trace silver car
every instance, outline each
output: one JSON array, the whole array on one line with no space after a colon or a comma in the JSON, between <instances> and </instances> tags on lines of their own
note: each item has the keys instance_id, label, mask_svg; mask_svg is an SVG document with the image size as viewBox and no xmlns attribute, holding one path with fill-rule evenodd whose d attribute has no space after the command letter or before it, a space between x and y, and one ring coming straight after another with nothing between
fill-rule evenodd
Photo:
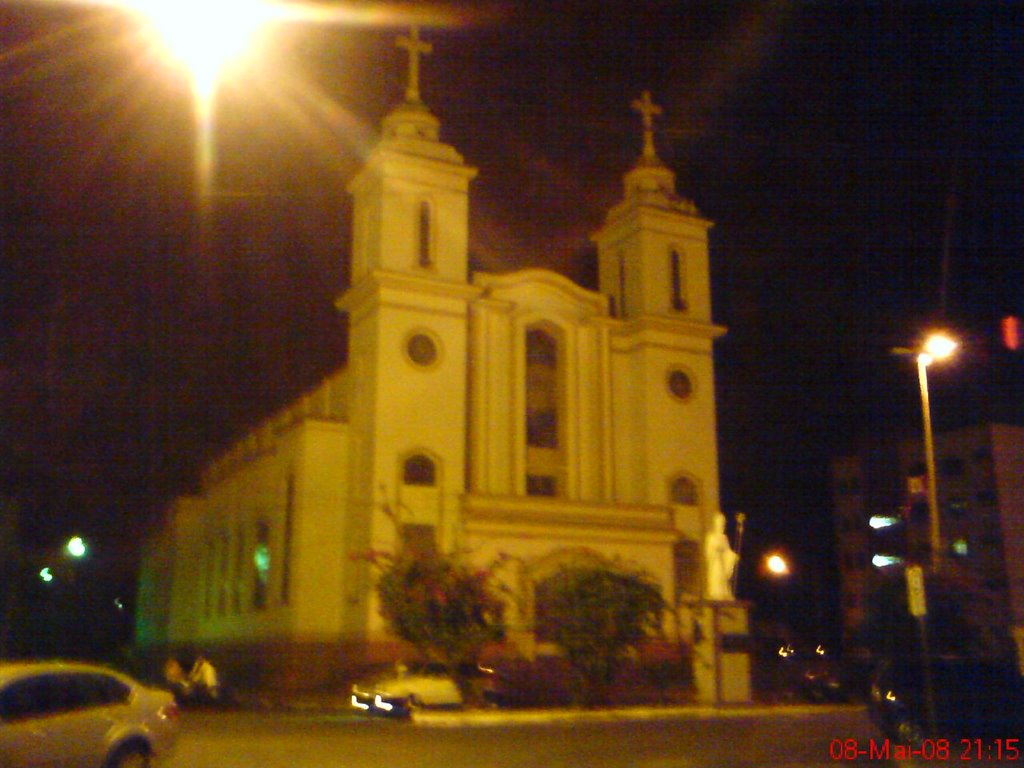
<instances>
[{"instance_id":1,"label":"silver car","mask_svg":"<svg viewBox=\"0 0 1024 768\"><path fill-rule=\"evenodd\" d=\"M170 692L145 686L127 676L103 667L69 662L0 662L0 766L12 768L143 768L155 765L172 750L178 728L178 708Z\"/></svg>"}]
</instances>

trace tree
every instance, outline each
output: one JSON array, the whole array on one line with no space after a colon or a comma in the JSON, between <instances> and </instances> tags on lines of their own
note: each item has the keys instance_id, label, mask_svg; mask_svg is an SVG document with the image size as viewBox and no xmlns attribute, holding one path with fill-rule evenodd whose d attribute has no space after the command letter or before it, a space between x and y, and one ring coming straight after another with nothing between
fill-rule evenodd
<instances>
[{"instance_id":1,"label":"tree","mask_svg":"<svg viewBox=\"0 0 1024 768\"><path fill-rule=\"evenodd\" d=\"M504 638L504 603L491 584L491 570L471 569L456 556L429 552L404 552L394 556L377 557L381 571L377 585L381 613L395 634L413 645L428 660L442 664L467 696L472 697L468 681L463 672L467 665L476 664L483 649L488 644Z\"/></svg>"},{"instance_id":2,"label":"tree","mask_svg":"<svg viewBox=\"0 0 1024 768\"><path fill-rule=\"evenodd\" d=\"M575 677L577 701L587 705L599 703L627 655L660 629L665 606L658 584L645 574L601 566L563 567L558 573L538 584L536 595L538 635L552 641L563 650Z\"/></svg>"}]
</instances>

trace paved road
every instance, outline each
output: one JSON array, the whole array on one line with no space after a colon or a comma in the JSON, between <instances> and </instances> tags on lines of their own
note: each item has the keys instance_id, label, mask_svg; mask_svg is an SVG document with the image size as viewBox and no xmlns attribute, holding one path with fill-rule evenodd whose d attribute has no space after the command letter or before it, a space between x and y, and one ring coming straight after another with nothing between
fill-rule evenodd
<instances>
[{"instance_id":1,"label":"paved road","mask_svg":"<svg viewBox=\"0 0 1024 768\"><path fill-rule=\"evenodd\" d=\"M347 768L478 768L750 768L852 765L884 765L882 761L866 759L832 759L829 751L834 739L856 739L861 745L878 736L861 709L854 707L803 708L770 710L698 711L625 719L577 717L559 720L545 719L440 716L409 723L363 719L347 715L304 715L237 713L186 713L172 768L322 768L340 766Z\"/></svg>"}]
</instances>

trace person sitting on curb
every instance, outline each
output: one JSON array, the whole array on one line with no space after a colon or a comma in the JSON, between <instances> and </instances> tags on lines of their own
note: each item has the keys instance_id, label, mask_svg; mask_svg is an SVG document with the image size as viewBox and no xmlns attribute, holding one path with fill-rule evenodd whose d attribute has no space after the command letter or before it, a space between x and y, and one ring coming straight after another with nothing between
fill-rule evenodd
<instances>
[{"instance_id":1,"label":"person sitting on curb","mask_svg":"<svg viewBox=\"0 0 1024 768\"><path fill-rule=\"evenodd\" d=\"M214 703L220 701L220 686L217 671L210 661L200 654L196 658L189 676L189 680L196 700L205 703Z\"/></svg>"},{"instance_id":2,"label":"person sitting on curb","mask_svg":"<svg viewBox=\"0 0 1024 768\"><path fill-rule=\"evenodd\" d=\"M178 702L181 703L189 699L192 694L192 686L190 681L179 661L174 656L170 656L165 663L164 668L164 678L169 688Z\"/></svg>"}]
</instances>

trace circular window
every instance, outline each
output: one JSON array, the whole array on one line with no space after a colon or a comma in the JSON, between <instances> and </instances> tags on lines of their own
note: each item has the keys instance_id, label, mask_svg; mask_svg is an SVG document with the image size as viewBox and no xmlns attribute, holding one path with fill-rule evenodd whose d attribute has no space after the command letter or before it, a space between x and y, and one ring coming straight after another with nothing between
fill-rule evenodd
<instances>
[{"instance_id":1,"label":"circular window","mask_svg":"<svg viewBox=\"0 0 1024 768\"><path fill-rule=\"evenodd\" d=\"M691 397L693 390L693 385L689 376L683 371L677 369L671 371L668 375L668 389L673 396L681 400L685 400Z\"/></svg>"},{"instance_id":2,"label":"circular window","mask_svg":"<svg viewBox=\"0 0 1024 768\"><path fill-rule=\"evenodd\" d=\"M438 360L438 351L437 344L431 336L422 332L417 332L409 337L406 344L406 352L410 360L417 365L424 367L433 365Z\"/></svg>"}]
</instances>

